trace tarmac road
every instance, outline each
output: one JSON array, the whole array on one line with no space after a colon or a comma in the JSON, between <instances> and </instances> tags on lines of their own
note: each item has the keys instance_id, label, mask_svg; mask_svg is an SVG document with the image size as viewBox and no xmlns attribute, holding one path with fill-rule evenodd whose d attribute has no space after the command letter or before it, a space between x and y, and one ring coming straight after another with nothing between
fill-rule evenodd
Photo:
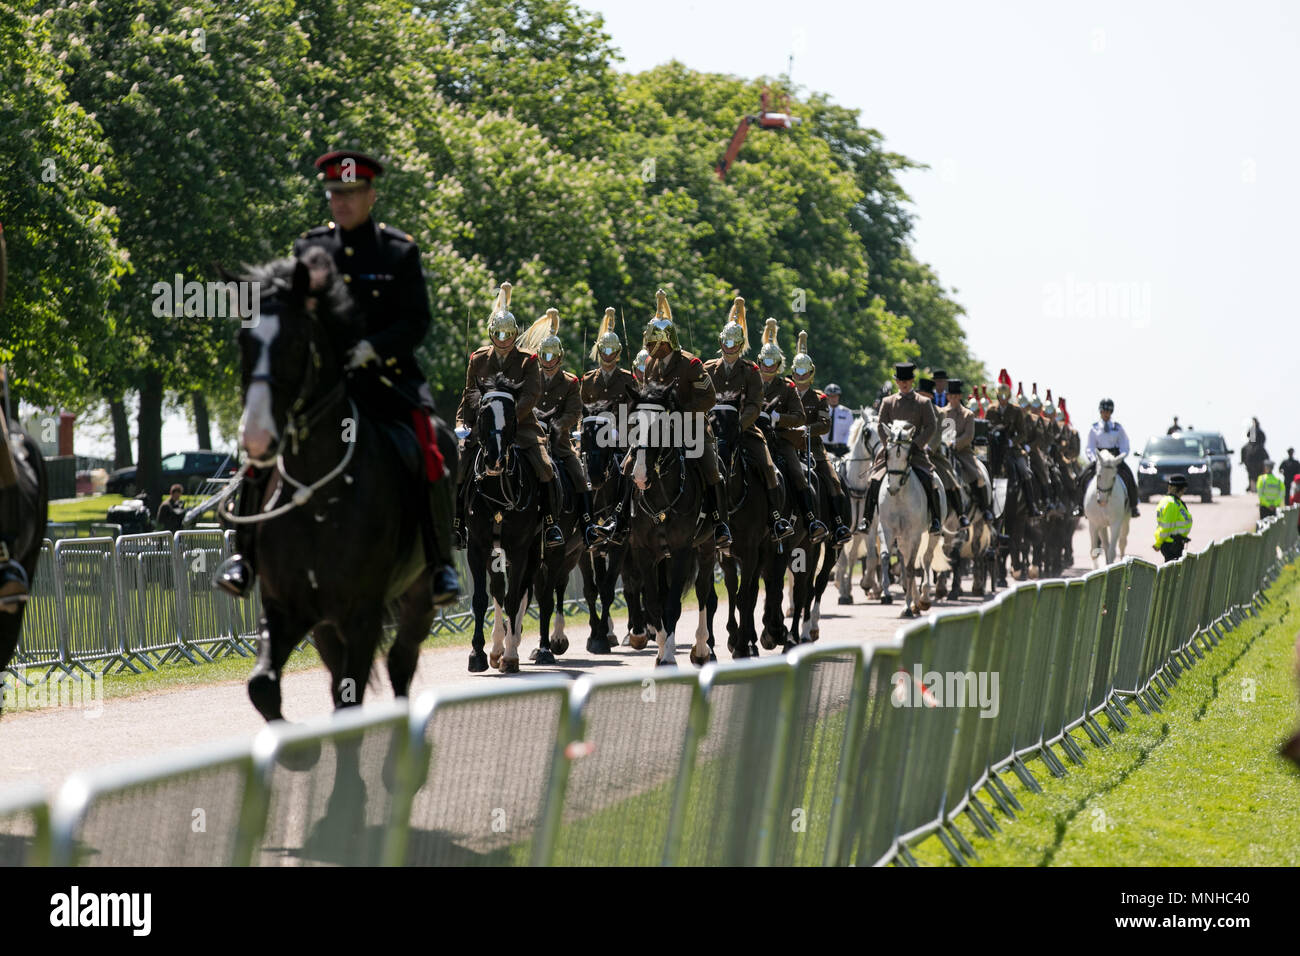
<instances>
[{"instance_id":1,"label":"tarmac road","mask_svg":"<svg viewBox=\"0 0 1300 956\"><path fill-rule=\"evenodd\" d=\"M214 741L253 736L264 724L250 704L242 680L105 701L97 718L88 710L56 708L7 715L0 719L0 785L33 780L52 788L76 770L185 749ZM533 633L522 647L523 675L553 673L575 677L585 673L630 673L655 666L655 644L640 653L624 646L601 658L585 651L586 623L571 618L569 651L554 668L533 666L525 659L537 640ZM899 601L889 606L867 603L859 591L852 606L838 606L833 583L823 601L821 639L870 641L890 637L902 624ZM1194 523L1191 546L1196 551L1225 536L1253 528L1258 512L1254 495L1243 494L1206 503L1188 502ZM478 676L466 673L467 646L424 651L411 690L413 697L430 688L481 686L490 681L519 680L493 671ZM332 709L323 668L286 674L283 681L284 711L289 720L302 720ZM1162 559L1153 549L1155 501L1141 506L1142 516L1131 524L1128 552L1159 564ZM1086 522L1081 519L1074 543L1075 575L1091 570ZM686 657L696 624L695 611L687 611L679 624L678 659L683 666L690 666ZM383 666L377 666L366 700L389 699L392 695ZM714 621L725 661L725 602ZM935 610L979 603L968 597L958 602L939 602Z\"/></svg>"}]
</instances>

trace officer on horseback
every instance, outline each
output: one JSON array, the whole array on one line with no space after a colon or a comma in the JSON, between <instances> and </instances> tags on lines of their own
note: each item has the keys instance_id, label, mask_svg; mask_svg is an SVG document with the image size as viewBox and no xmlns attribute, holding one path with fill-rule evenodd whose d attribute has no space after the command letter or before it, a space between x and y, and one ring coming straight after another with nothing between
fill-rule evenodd
<instances>
[{"instance_id":1,"label":"officer on horseback","mask_svg":"<svg viewBox=\"0 0 1300 956\"><path fill-rule=\"evenodd\" d=\"M680 347L666 293L661 289L656 291L656 311L644 330L643 345L647 358L642 378L643 382L669 384L675 387L682 412L703 417L703 445L700 463L705 479L706 510L714 523L714 535L717 548L724 551L731 545L731 534L724 517L730 513L726 503L726 490L718 468L715 441L706 416L717 400L714 387L699 358ZM613 516L601 526L601 533L614 543L620 542L627 531L633 486L629 481ZM624 476L631 476L635 462L634 448L625 457L622 469Z\"/></svg>"},{"instance_id":2,"label":"officer on horseback","mask_svg":"<svg viewBox=\"0 0 1300 956\"><path fill-rule=\"evenodd\" d=\"M503 282L487 326L490 343L473 352L468 363L466 381L456 415L456 428L471 430L464 441L459 460L457 506L455 524L456 547L464 550L468 545L465 529L466 479L478 450L478 442L473 430L476 425L481 397L481 384L503 374L521 387L516 399L516 442L523 456L533 468L542 487L541 504L544 520L543 542L545 547L563 547L563 533L554 521L560 505L552 462L542 439L545 434L534 413L543 391L542 373L537 356L518 350L517 345L519 329L515 318L509 309L512 284Z\"/></svg>"},{"instance_id":3,"label":"officer on horseback","mask_svg":"<svg viewBox=\"0 0 1300 956\"><path fill-rule=\"evenodd\" d=\"M775 465L765 438L757 423L763 402L763 385L757 363L743 359L749 348L744 298L737 296L719 337L721 356L703 363L716 393L735 392L741 396L739 409L740 445L742 452L762 474L774 541L781 541L794 533L794 526L782 516L777 505L778 479Z\"/></svg>"},{"instance_id":4,"label":"officer on horseback","mask_svg":"<svg viewBox=\"0 0 1300 956\"><path fill-rule=\"evenodd\" d=\"M961 403L965 390L963 379L950 379L947 385L947 393L950 399L942 412L955 423L955 436L952 453L972 494L972 498L979 503L985 520L991 524L994 520L990 490L974 457L975 413Z\"/></svg>"},{"instance_id":5,"label":"officer on horseback","mask_svg":"<svg viewBox=\"0 0 1300 956\"><path fill-rule=\"evenodd\" d=\"M941 533L939 500L927 451L930 436L937 427L937 419L934 407L929 401L918 396L913 390L915 367L913 363L898 363L895 369L895 382L899 391L882 399L877 426L882 445L877 452L865 501L864 514L857 530L865 533L871 528L881 484L884 479L887 466L889 432L888 425L895 420L912 424L914 428L909 464L919 478L926 497L931 519L928 531L933 535Z\"/></svg>"},{"instance_id":6,"label":"officer on horseback","mask_svg":"<svg viewBox=\"0 0 1300 956\"><path fill-rule=\"evenodd\" d=\"M830 430L824 443L827 452L838 457L846 456L849 452L849 435L856 416L852 409L841 404L842 389L837 383L829 383L825 390L830 411Z\"/></svg>"},{"instance_id":7,"label":"officer on horseback","mask_svg":"<svg viewBox=\"0 0 1300 956\"><path fill-rule=\"evenodd\" d=\"M519 338L518 349L536 354L542 373L543 389L535 410L536 417L551 438L548 444L553 459L562 465L578 500L586 544L591 549L597 542L597 529L592 519L593 509L591 493L578 456L573 451L571 435L582 417L579 380L576 376L562 369L563 345L558 333L559 311L551 308Z\"/></svg>"},{"instance_id":8,"label":"officer on horseback","mask_svg":"<svg viewBox=\"0 0 1300 956\"><path fill-rule=\"evenodd\" d=\"M993 426L1002 426L1006 452L1010 460L1010 474L1017 478L1025 491L1024 497L1031 515L1037 517L1043 514L1037 502L1043 495L1034 493L1034 485L1029 464L1024 458L1023 447L1026 440L1024 411L1010 401L1010 377L1006 369L1001 369L996 390L996 404L985 410L985 419Z\"/></svg>"},{"instance_id":9,"label":"officer on horseback","mask_svg":"<svg viewBox=\"0 0 1300 956\"><path fill-rule=\"evenodd\" d=\"M768 318L765 323L763 342L758 355L758 369L763 385L764 410L759 414L774 430L778 440L772 449L776 462L786 476L790 488L796 494L812 544L819 544L828 534L827 526L816 516L817 507L799 459L806 434L804 428L807 418L798 390L793 383L781 377L785 367L785 357L778 344L778 327L775 318Z\"/></svg>"},{"instance_id":10,"label":"officer on horseback","mask_svg":"<svg viewBox=\"0 0 1300 956\"><path fill-rule=\"evenodd\" d=\"M1130 451L1129 439L1122 425L1112 420L1114 401L1104 397L1099 404L1100 420L1092 424L1084 451L1089 463L1078 479L1079 487L1086 489L1090 480L1095 476L1098 450L1106 449L1122 457L1117 471L1127 491L1132 517L1139 517L1136 481L1125 459ZM1082 509L1078 506L1075 514L1082 514Z\"/></svg>"},{"instance_id":11,"label":"officer on horseback","mask_svg":"<svg viewBox=\"0 0 1300 956\"><path fill-rule=\"evenodd\" d=\"M936 407L936 427L933 431L926 449L932 466L942 485L950 512L958 517L959 525L964 528L969 526L970 522L961 507L957 479L945 456L942 441L942 426L946 417L943 410ZM936 393L936 383L930 378L920 378L915 390L918 395L934 404Z\"/></svg>"},{"instance_id":12,"label":"officer on horseback","mask_svg":"<svg viewBox=\"0 0 1300 956\"><path fill-rule=\"evenodd\" d=\"M379 418L410 421L423 445L428 491L418 517L431 578L434 605L452 604L459 598L459 585L452 561L447 531L452 509L450 482L441 480L445 454L432 444L437 432L429 418L436 413L430 389L414 356L414 348L423 340L431 320L419 250L410 234L373 220L370 215L376 199L373 180L385 171L379 161L358 152L336 150L315 160L335 221L308 231L293 243L293 256L300 257L314 246L324 249L332 258L364 323L365 335L350 351L345 367L352 372L350 391L367 411ZM247 597L255 574L254 556L255 524L245 523L236 530L237 551L217 569L214 585L236 597ZM242 517L254 515L261 503L270 469L254 469L241 488L238 512ZM449 436L445 437L447 455L454 447Z\"/></svg>"},{"instance_id":13,"label":"officer on horseback","mask_svg":"<svg viewBox=\"0 0 1300 956\"><path fill-rule=\"evenodd\" d=\"M620 366L621 342L613 328L615 311L612 307L606 307L590 357L598 362L598 367L584 374L581 380L580 400L585 406L605 401L616 416L620 407L630 406L636 394L637 383L634 375Z\"/></svg>"},{"instance_id":14,"label":"officer on horseback","mask_svg":"<svg viewBox=\"0 0 1300 956\"><path fill-rule=\"evenodd\" d=\"M798 350L792 362L791 380L799 394L805 413L809 452L819 478L828 490L836 525L834 533L834 544L841 545L851 540L853 532L848 527L849 506L835 469L831 467L821 436L829 433L832 424L831 409L826 393L811 387L815 369L812 358L807 352L807 332L801 331L798 338Z\"/></svg>"}]
</instances>

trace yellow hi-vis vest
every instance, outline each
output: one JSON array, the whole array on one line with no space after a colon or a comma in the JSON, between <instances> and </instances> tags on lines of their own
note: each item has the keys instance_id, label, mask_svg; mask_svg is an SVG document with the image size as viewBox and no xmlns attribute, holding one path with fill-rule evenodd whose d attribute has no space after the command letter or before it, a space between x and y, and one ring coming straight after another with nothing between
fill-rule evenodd
<instances>
[{"instance_id":1,"label":"yellow hi-vis vest","mask_svg":"<svg viewBox=\"0 0 1300 956\"><path fill-rule=\"evenodd\" d=\"M1267 473L1259 476L1257 480L1257 488L1258 502L1261 507L1281 507L1284 503L1285 488L1281 478L1271 473Z\"/></svg>"},{"instance_id":2,"label":"yellow hi-vis vest","mask_svg":"<svg viewBox=\"0 0 1300 956\"><path fill-rule=\"evenodd\" d=\"M1157 511L1157 526L1154 543L1157 547L1172 540L1177 536L1189 537L1192 526L1192 520L1185 504L1177 496L1170 494L1163 499Z\"/></svg>"}]
</instances>

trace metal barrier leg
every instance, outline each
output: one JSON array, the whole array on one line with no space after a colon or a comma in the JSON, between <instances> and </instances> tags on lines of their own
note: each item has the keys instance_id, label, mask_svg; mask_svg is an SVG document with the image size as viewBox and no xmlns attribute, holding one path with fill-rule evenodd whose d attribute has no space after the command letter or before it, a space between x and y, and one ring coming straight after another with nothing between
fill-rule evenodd
<instances>
[{"instance_id":1,"label":"metal barrier leg","mask_svg":"<svg viewBox=\"0 0 1300 956\"><path fill-rule=\"evenodd\" d=\"M1072 738L1068 732L1062 735L1060 742L1062 749L1073 763L1077 765L1082 765L1085 761L1086 757L1084 752Z\"/></svg>"},{"instance_id":2,"label":"metal barrier leg","mask_svg":"<svg viewBox=\"0 0 1300 956\"><path fill-rule=\"evenodd\" d=\"M1004 796L1002 792L1003 786L995 774L991 774L985 786L986 790L990 795L997 807L1010 819L1015 819L1015 815L1012 811L1011 803L1015 800L1008 790ZM1023 809L1016 803L1017 809Z\"/></svg>"},{"instance_id":3,"label":"metal barrier leg","mask_svg":"<svg viewBox=\"0 0 1300 956\"><path fill-rule=\"evenodd\" d=\"M971 792L969 802L965 812L981 835L987 838L991 838L994 832L1000 832L1001 829L992 815L983 805L975 794Z\"/></svg>"},{"instance_id":4,"label":"metal barrier leg","mask_svg":"<svg viewBox=\"0 0 1300 956\"><path fill-rule=\"evenodd\" d=\"M1017 757L1012 760L1010 766L1024 785L1033 793L1041 793L1042 789L1040 785L1020 759L1021 758Z\"/></svg>"},{"instance_id":5,"label":"metal barrier leg","mask_svg":"<svg viewBox=\"0 0 1300 956\"><path fill-rule=\"evenodd\" d=\"M1053 776L1058 778L1066 776L1068 771L1063 764L1048 745L1043 745L1039 751L1039 755Z\"/></svg>"},{"instance_id":6,"label":"metal barrier leg","mask_svg":"<svg viewBox=\"0 0 1300 956\"><path fill-rule=\"evenodd\" d=\"M967 866L968 862L966 858L943 826L941 826L934 832L936 836L958 866ZM900 857L905 850L905 848L900 848Z\"/></svg>"},{"instance_id":7,"label":"metal barrier leg","mask_svg":"<svg viewBox=\"0 0 1300 956\"><path fill-rule=\"evenodd\" d=\"M1111 722L1113 729L1117 732L1121 733L1127 731L1127 724L1120 714L1118 705L1118 698L1113 698L1105 702L1104 711Z\"/></svg>"},{"instance_id":8,"label":"metal barrier leg","mask_svg":"<svg viewBox=\"0 0 1300 956\"><path fill-rule=\"evenodd\" d=\"M1097 720L1090 715L1084 719L1083 726L1088 729L1089 736L1092 738L1096 746L1105 746L1111 744L1111 739ZM1100 743L1095 742L1100 739Z\"/></svg>"}]
</instances>

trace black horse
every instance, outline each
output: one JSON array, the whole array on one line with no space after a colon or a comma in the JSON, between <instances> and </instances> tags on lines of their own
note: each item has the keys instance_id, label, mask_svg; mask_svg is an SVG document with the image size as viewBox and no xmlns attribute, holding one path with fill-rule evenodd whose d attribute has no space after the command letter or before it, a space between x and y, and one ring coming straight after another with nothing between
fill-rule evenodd
<instances>
[{"instance_id":1,"label":"black horse","mask_svg":"<svg viewBox=\"0 0 1300 956\"><path fill-rule=\"evenodd\" d=\"M561 548L545 548L540 557L533 590L537 597L540 634L539 646L529 656L536 664L555 664L555 655L563 655L568 649L570 642L564 631L564 600L570 574L587 552L581 521L581 488L566 488L570 484L567 472L559 465L555 450L571 440L571 436L548 425L549 448L556 463L555 478L567 490L562 496L562 507L554 519L565 537L565 546ZM553 633L550 629L552 615L556 615L556 627Z\"/></svg>"},{"instance_id":2,"label":"black horse","mask_svg":"<svg viewBox=\"0 0 1300 956\"><path fill-rule=\"evenodd\" d=\"M625 561L626 545L603 541L594 548L583 553L579 559L589 617L588 653L607 655L617 644L611 613L620 572L624 574L624 596L632 613L635 589L630 589ZM602 522L622 499L622 477L619 471L619 452L616 416L607 401L584 405L580 433L580 454L593 494L594 519ZM640 614L640 632L645 633L644 615Z\"/></svg>"},{"instance_id":3,"label":"black horse","mask_svg":"<svg viewBox=\"0 0 1300 956\"><path fill-rule=\"evenodd\" d=\"M478 449L465 490L468 540L467 561L473 580L472 610L476 621L468 667L471 672L485 672L490 664L504 673L519 672L519 648L523 634L523 619L540 563L542 514L539 499L540 485L515 440L517 423L516 400L523 383L509 380L504 374L480 382L475 431ZM483 627L490 593L494 603L493 646L490 657L485 656Z\"/></svg>"},{"instance_id":4,"label":"black horse","mask_svg":"<svg viewBox=\"0 0 1300 956\"><path fill-rule=\"evenodd\" d=\"M0 455L8 456L13 466L16 485L0 490L0 515L4 523L0 529L6 538L12 538L10 558L22 567L27 579L27 593L0 600L0 672L8 667L18 646L27 600L35 583L36 571L47 523L48 501L48 481L44 462L39 448L29 436L17 429L0 428Z\"/></svg>"},{"instance_id":5,"label":"black horse","mask_svg":"<svg viewBox=\"0 0 1300 956\"><path fill-rule=\"evenodd\" d=\"M710 413L710 421L718 442L719 466L728 485L728 498L731 510L727 520L733 534L730 553L720 558L729 600L728 630L728 649L734 658L755 657L759 654L755 615L764 551L771 537L764 481L756 463L749 460L740 443L739 393L725 392L717 395L717 403ZM716 593L710 593L710 617L716 608ZM777 498L784 501L783 486L778 485Z\"/></svg>"},{"instance_id":6,"label":"black horse","mask_svg":"<svg viewBox=\"0 0 1300 956\"><path fill-rule=\"evenodd\" d=\"M420 644L427 635L435 612L417 523L408 519L426 493L423 471L383 433L376 419L358 409L341 366L344 351L363 331L351 310L346 289L327 254L312 251L299 260L282 259L256 269L244 280L259 283L262 311L239 332L244 403L240 442L251 457L276 466L256 515L245 518L226 514L231 521L254 521L263 607L257 665L247 684L251 701L268 721L281 719L281 671L292 650L309 630L330 673L333 700L338 708L361 705L382 634L386 606L392 605L398 629L386 660L395 696L406 697L417 663ZM311 288L311 272L326 279L320 292Z\"/></svg>"},{"instance_id":7,"label":"black horse","mask_svg":"<svg viewBox=\"0 0 1300 956\"><path fill-rule=\"evenodd\" d=\"M992 569L996 577L994 587L1007 587L1007 562L1009 558L1013 570L1027 573L1031 551L1036 534L1029 504L1031 491L1020 477L1011 458L1012 450L1003 425L995 425L989 429L989 479L1006 478L1006 497L997 524L997 557Z\"/></svg>"},{"instance_id":8,"label":"black horse","mask_svg":"<svg viewBox=\"0 0 1300 956\"><path fill-rule=\"evenodd\" d=\"M768 651L781 644L783 651L790 651L801 642L798 630L786 626L783 611L784 586L787 573L793 577L792 603L797 605L802 596L806 598L812 577L809 563L814 557L806 522L794 500L796 496L785 494L779 511L794 526L794 534L777 543L769 534L764 542L761 567L765 592L762 618L763 624L758 643ZM789 448L781 449L780 440L768 420L760 418L759 422L776 464L782 487L788 489L794 484L789 477L788 469L803 467Z\"/></svg>"},{"instance_id":9,"label":"black horse","mask_svg":"<svg viewBox=\"0 0 1300 956\"><path fill-rule=\"evenodd\" d=\"M704 493L703 474L689 462L685 441L688 418L677 403L675 387L665 384L645 385L629 412L633 423L629 441L633 454L635 487L628 545L641 583L647 619L657 629L658 665L675 665L675 630L681 614L682 597L687 585L693 580L700 605L700 618L690 656L691 663L701 666L715 656L708 645L707 594L713 590L713 571L716 559L712 525L702 513ZM696 432L703 438L703 427Z\"/></svg>"}]
</instances>

